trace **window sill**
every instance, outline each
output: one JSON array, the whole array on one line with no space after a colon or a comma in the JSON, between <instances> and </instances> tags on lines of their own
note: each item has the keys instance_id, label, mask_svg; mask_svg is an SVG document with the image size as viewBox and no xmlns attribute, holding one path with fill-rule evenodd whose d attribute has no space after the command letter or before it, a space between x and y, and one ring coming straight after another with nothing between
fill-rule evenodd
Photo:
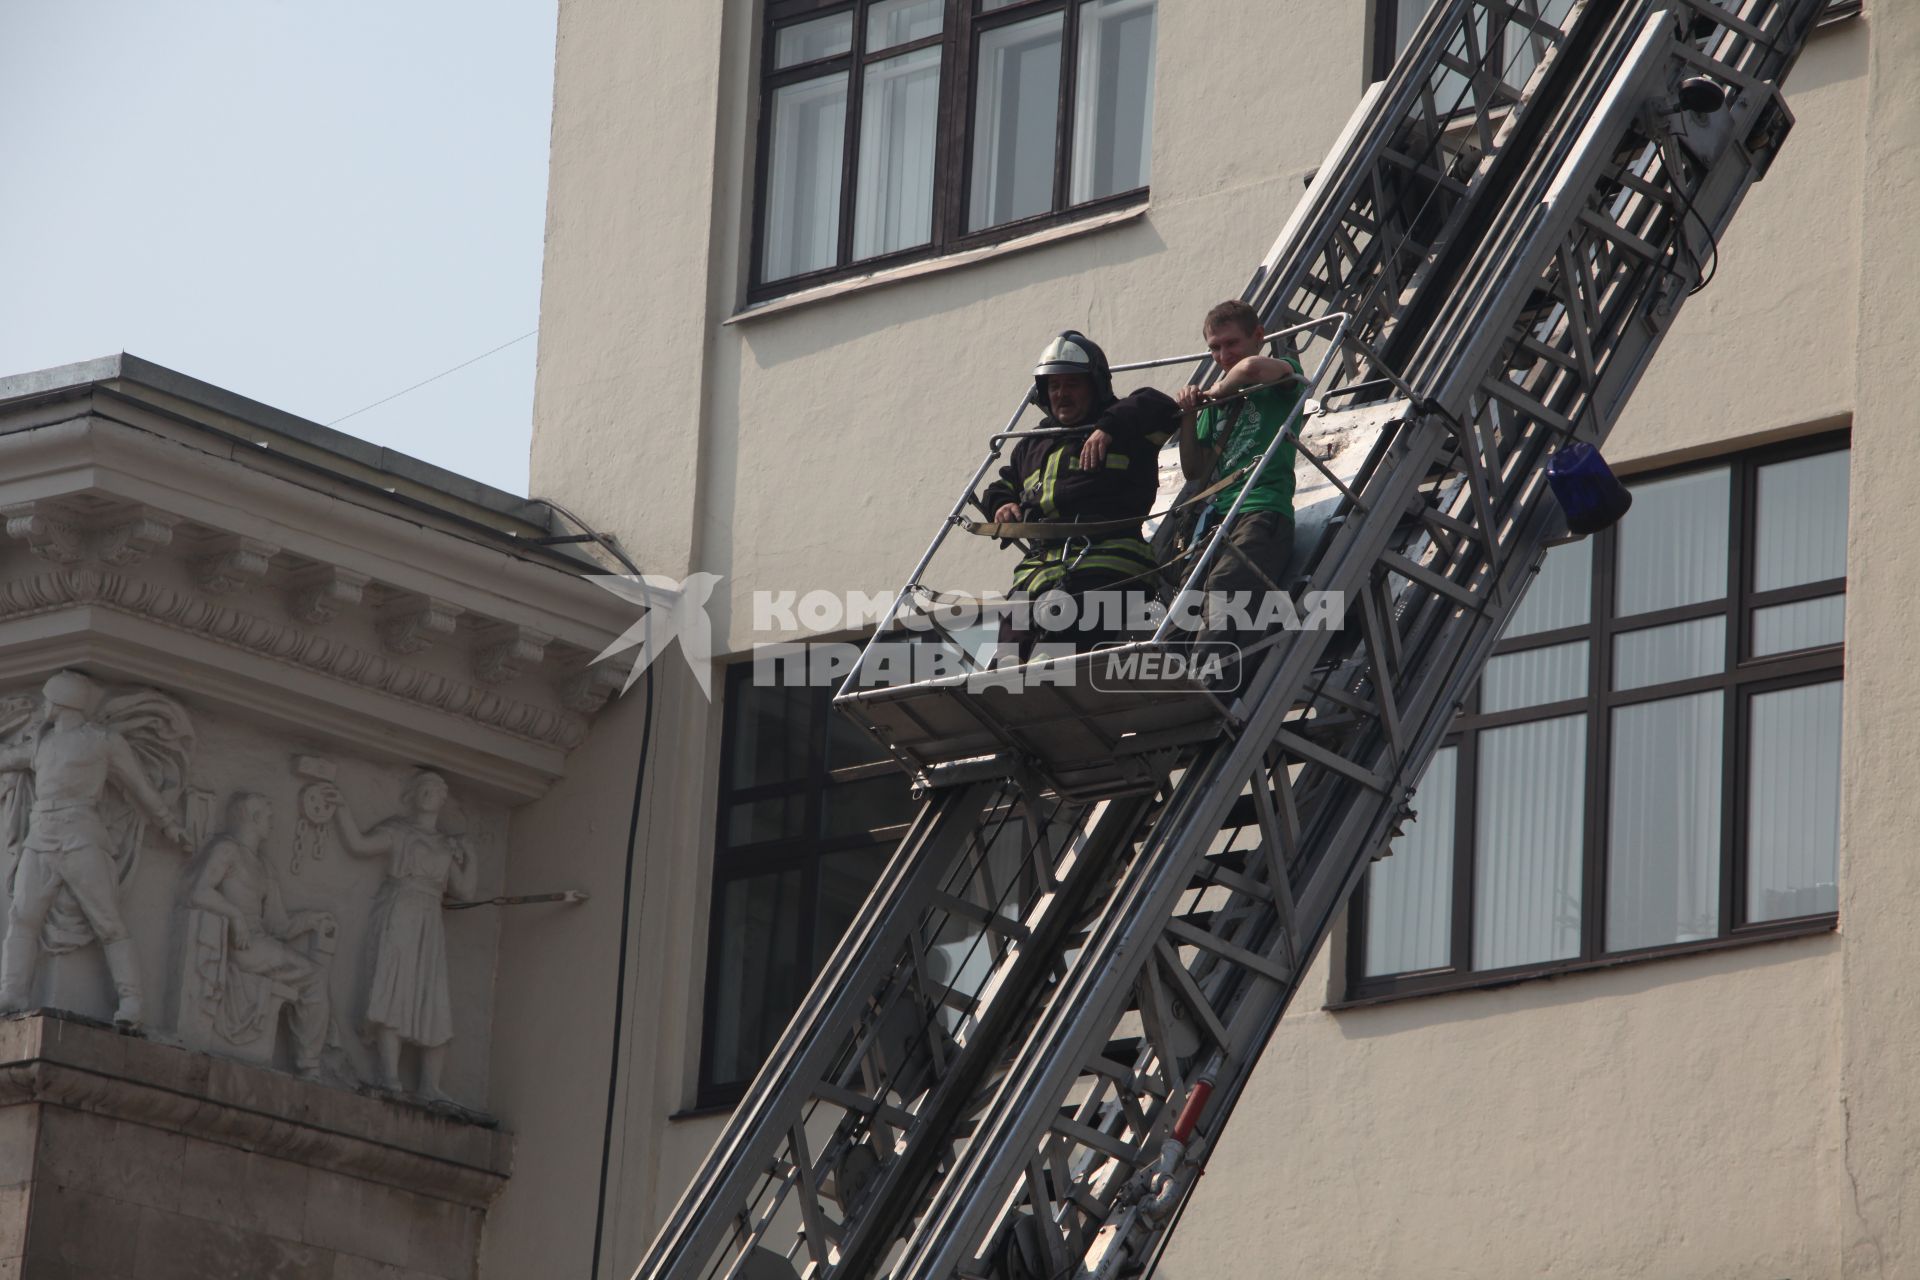
<instances>
[{"instance_id":1,"label":"window sill","mask_svg":"<svg viewBox=\"0 0 1920 1280\"><path fill-rule=\"evenodd\" d=\"M1528 971L1485 976L1471 975L1437 980L1432 984L1410 989L1365 994L1329 1001L1322 1007L1334 1013L1437 995L1496 990L1524 983L1694 955L1738 949L1783 940L1809 937L1837 932L1837 916L1828 916L1730 937L1676 945L1593 960L1551 965Z\"/></svg>"},{"instance_id":2,"label":"window sill","mask_svg":"<svg viewBox=\"0 0 1920 1280\"><path fill-rule=\"evenodd\" d=\"M876 272L810 288L743 307L721 322L725 325L736 325L833 299L931 275L1068 240L1140 219L1148 212L1151 202L1147 201L992 244L884 269Z\"/></svg>"},{"instance_id":3,"label":"window sill","mask_svg":"<svg viewBox=\"0 0 1920 1280\"><path fill-rule=\"evenodd\" d=\"M668 1123L675 1123L699 1120L728 1115L738 1108L739 1100L733 1102L698 1104L672 1112L667 1117Z\"/></svg>"}]
</instances>

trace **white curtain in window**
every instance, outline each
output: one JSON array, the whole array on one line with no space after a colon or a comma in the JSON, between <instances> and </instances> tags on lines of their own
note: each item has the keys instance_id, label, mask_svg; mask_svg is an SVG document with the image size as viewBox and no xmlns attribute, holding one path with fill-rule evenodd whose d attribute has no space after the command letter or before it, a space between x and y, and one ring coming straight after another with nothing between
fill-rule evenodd
<instances>
[{"instance_id":1,"label":"white curtain in window","mask_svg":"<svg viewBox=\"0 0 1920 1280\"><path fill-rule=\"evenodd\" d=\"M943 28L945 0L880 0L868 9L866 53L870 55L900 45L939 34Z\"/></svg>"},{"instance_id":2,"label":"white curtain in window","mask_svg":"<svg viewBox=\"0 0 1920 1280\"><path fill-rule=\"evenodd\" d=\"M1080 9L1071 199L1076 204L1148 185L1150 175L1156 12L1156 0L1092 0Z\"/></svg>"},{"instance_id":3,"label":"white curtain in window","mask_svg":"<svg viewBox=\"0 0 1920 1280\"><path fill-rule=\"evenodd\" d=\"M1540 570L1527 587L1523 599L1511 616L1501 636L1508 639L1588 623L1591 615L1592 576L1592 538L1553 547L1545 557Z\"/></svg>"},{"instance_id":4,"label":"white curtain in window","mask_svg":"<svg viewBox=\"0 0 1920 1280\"><path fill-rule=\"evenodd\" d=\"M1633 506L1618 526L1617 615L1626 616L1724 598L1728 588L1728 544L1730 524L1730 475L1724 468L1633 484Z\"/></svg>"},{"instance_id":5,"label":"white curtain in window","mask_svg":"<svg viewBox=\"0 0 1920 1280\"><path fill-rule=\"evenodd\" d=\"M1613 688L1620 692L1721 672L1726 663L1726 617L1714 616L1695 620L1621 633L1615 636L1614 653Z\"/></svg>"},{"instance_id":6,"label":"white curtain in window","mask_svg":"<svg viewBox=\"0 0 1920 1280\"><path fill-rule=\"evenodd\" d=\"M1761 467L1757 476L1757 508L1754 589L1764 591L1843 577L1846 571L1849 451L1841 450Z\"/></svg>"},{"instance_id":7,"label":"white curtain in window","mask_svg":"<svg viewBox=\"0 0 1920 1280\"><path fill-rule=\"evenodd\" d=\"M815 60L841 55L849 51L852 43L852 13L842 13L790 25L777 30L775 68L784 68Z\"/></svg>"},{"instance_id":8,"label":"white curtain in window","mask_svg":"<svg viewBox=\"0 0 1920 1280\"><path fill-rule=\"evenodd\" d=\"M1747 920L1757 922L1829 912L1837 909L1836 867L1839 820L1840 738L1842 723L1842 684L1836 681L1755 695L1750 702Z\"/></svg>"},{"instance_id":9,"label":"white curtain in window","mask_svg":"<svg viewBox=\"0 0 1920 1280\"><path fill-rule=\"evenodd\" d=\"M1416 817L1391 844L1391 856L1373 864L1368 872L1365 971L1370 978L1446 966L1450 958L1454 836L1458 774L1455 748L1446 748L1435 754L1411 801Z\"/></svg>"},{"instance_id":10,"label":"white curtain in window","mask_svg":"<svg viewBox=\"0 0 1920 1280\"><path fill-rule=\"evenodd\" d=\"M1054 13L986 31L980 37L976 77L969 230L979 229L1047 212L1052 206L1060 84L1061 13Z\"/></svg>"},{"instance_id":11,"label":"white curtain in window","mask_svg":"<svg viewBox=\"0 0 1920 1280\"><path fill-rule=\"evenodd\" d=\"M854 258L863 259L927 243L931 237L934 160L939 99L940 48L934 47L876 62L865 68L854 234Z\"/></svg>"},{"instance_id":12,"label":"white curtain in window","mask_svg":"<svg viewBox=\"0 0 1920 1280\"><path fill-rule=\"evenodd\" d=\"M1801 649L1841 643L1844 638L1845 595L1833 595L1758 609L1753 612L1753 656L1758 657L1771 656Z\"/></svg>"},{"instance_id":13,"label":"white curtain in window","mask_svg":"<svg viewBox=\"0 0 1920 1280\"><path fill-rule=\"evenodd\" d=\"M1710 938L1718 935L1724 700L1720 691L1620 708L1613 714L1609 803L1607 948L1616 951Z\"/></svg>"},{"instance_id":14,"label":"white curtain in window","mask_svg":"<svg viewBox=\"0 0 1920 1280\"><path fill-rule=\"evenodd\" d=\"M1394 0L1395 42L1394 51L1396 56L1405 51L1413 33L1434 0Z\"/></svg>"},{"instance_id":15,"label":"white curtain in window","mask_svg":"<svg viewBox=\"0 0 1920 1280\"><path fill-rule=\"evenodd\" d=\"M1576 957L1580 951L1587 722L1584 714L1481 732L1475 823L1475 893L1474 968L1484 970Z\"/></svg>"},{"instance_id":16,"label":"white curtain in window","mask_svg":"<svg viewBox=\"0 0 1920 1280\"><path fill-rule=\"evenodd\" d=\"M834 265L837 257L838 219L844 151L848 78L842 73L775 89L772 100L762 278L771 281Z\"/></svg>"},{"instance_id":17,"label":"white curtain in window","mask_svg":"<svg viewBox=\"0 0 1920 1280\"><path fill-rule=\"evenodd\" d=\"M1549 646L1493 657L1483 671L1480 692L1480 712L1491 714L1587 696L1589 684L1589 645L1583 641L1569 644Z\"/></svg>"}]
</instances>

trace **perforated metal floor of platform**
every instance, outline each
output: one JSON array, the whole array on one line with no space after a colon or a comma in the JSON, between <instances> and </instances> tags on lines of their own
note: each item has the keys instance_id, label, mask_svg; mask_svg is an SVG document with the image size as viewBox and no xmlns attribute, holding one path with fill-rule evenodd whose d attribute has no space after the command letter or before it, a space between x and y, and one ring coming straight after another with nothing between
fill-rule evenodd
<instances>
[{"instance_id":1,"label":"perforated metal floor of platform","mask_svg":"<svg viewBox=\"0 0 1920 1280\"><path fill-rule=\"evenodd\" d=\"M1179 652L1142 642L1079 656L1036 661L991 672L852 692L836 700L838 706L923 770L1005 751L1041 770L1063 794L1098 797L1153 784L1158 776L1143 756L1214 737L1224 719L1223 705L1183 673L1173 676L1143 669Z\"/></svg>"}]
</instances>

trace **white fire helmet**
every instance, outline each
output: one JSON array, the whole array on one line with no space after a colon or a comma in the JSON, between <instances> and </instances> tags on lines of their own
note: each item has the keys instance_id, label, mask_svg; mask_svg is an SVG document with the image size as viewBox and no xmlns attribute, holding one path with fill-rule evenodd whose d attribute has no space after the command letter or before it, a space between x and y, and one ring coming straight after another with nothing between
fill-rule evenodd
<instances>
[{"instance_id":1,"label":"white fire helmet","mask_svg":"<svg viewBox=\"0 0 1920 1280\"><path fill-rule=\"evenodd\" d=\"M1078 331L1068 330L1057 335L1042 352L1033 370L1035 381L1032 402L1051 413L1044 379L1048 374L1085 374L1093 379L1096 407L1102 407L1115 399L1111 374L1107 357L1100 347Z\"/></svg>"}]
</instances>

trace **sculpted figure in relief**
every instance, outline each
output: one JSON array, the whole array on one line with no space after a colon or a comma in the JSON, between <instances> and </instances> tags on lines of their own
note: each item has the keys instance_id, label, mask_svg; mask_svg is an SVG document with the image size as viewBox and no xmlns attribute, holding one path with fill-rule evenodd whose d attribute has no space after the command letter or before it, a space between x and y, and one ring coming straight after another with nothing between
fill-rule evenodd
<instances>
[{"instance_id":1,"label":"sculpted figure in relief","mask_svg":"<svg viewBox=\"0 0 1920 1280\"><path fill-rule=\"evenodd\" d=\"M193 1002L201 1019L230 1044L245 1046L265 1040L264 1050L270 1060L280 1009L289 1004L295 1069L307 1078L319 1078L330 1025L328 967L338 930L334 917L324 911L287 912L277 877L264 854L274 815L271 800L260 794L236 793L229 803L226 829L208 843L194 869L187 902L190 909L185 999Z\"/></svg>"},{"instance_id":2,"label":"sculpted figure in relief","mask_svg":"<svg viewBox=\"0 0 1920 1280\"><path fill-rule=\"evenodd\" d=\"M67 952L99 940L117 993L116 1023L133 1029L144 1020L143 996L137 956L122 917L119 888L131 874L150 819L171 843L185 850L190 840L174 812L192 747L192 725L179 705L152 690L108 697L94 680L65 670L47 680L38 717L25 699L0 708L0 732L19 735L0 750L0 845L16 856L11 875L11 900L4 943L0 943L0 1013L27 1008L40 950Z\"/></svg>"},{"instance_id":3,"label":"sculpted figure in relief","mask_svg":"<svg viewBox=\"0 0 1920 1280\"><path fill-rule=\"evenodd\" d=\"M388 874L376 900L371 930L374 954L366 1017L375 1035L384 1085L399 1091L401 1044L411 1043L419 1049L418 1096L433 1101L452 1101L440 1088L447 1046L454 1037L442 901L450 893L463 899L474 896L478 862L461 836L442 829L442 811L448 799L448 785L438 774L424 770L413 777L402 792L403 811L361 831L337 789L328 788L341 845L354 856L386 858Z\"/></svg>"}]
</instances>

